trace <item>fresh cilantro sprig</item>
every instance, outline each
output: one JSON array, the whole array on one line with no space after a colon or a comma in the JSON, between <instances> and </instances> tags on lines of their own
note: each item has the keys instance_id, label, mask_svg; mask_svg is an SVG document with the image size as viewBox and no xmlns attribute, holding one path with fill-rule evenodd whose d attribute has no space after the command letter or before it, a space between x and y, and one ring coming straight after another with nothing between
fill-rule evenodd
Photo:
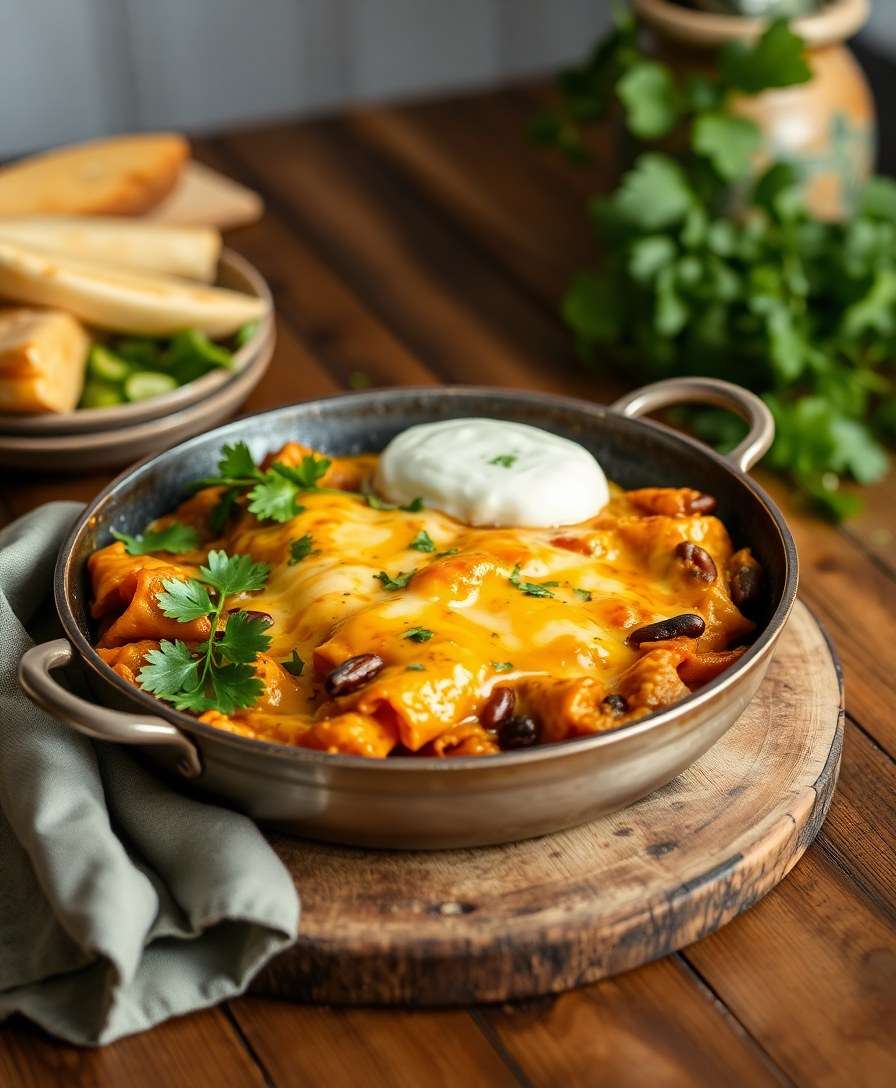
<instances>
[{"instance_id":1,"label":"fresh cilantro sprig","mask_svg":"<svg viewBox=\"0 0 896 1088\"><path fill-rule=\"evenodd\" d=\"M418 626L409 629L403 633L402 637L411 641L419 643L425 642L433 638L436 632L424 627Z\"/></svg>"},{"instance_id":2,"label":"fresh cilantro sprig","mask_svg":"<svg viewBox=\"0 0 896 1088\"><path fill-rule=\"evenodd\" d=\"M330 459L306 454L298 466L291 466L276 461L265 471L255 463L247 444L241 441L223 447L218 466L218 475L202 478L194 484L197 488L214 486L226 489L211 514L211 525L217 531L221 530L240 496L245 494L248 499L248 510L261 520L269 520L281 523L287 522L305 510L299 499L303 493L319 490L319 482L331 465Z\"/></svg>"},{"instance_id":3,"label":"fresh cilantro sprig","mask_svg":"<svg viewBox=\"0 0 896 1088\"><path fill-rule=\"evenodd\" d=\"M394 592L406 588L416 572L416 571L405 572L401 571L394 576L390 576L386 571L381 571L373 576L373 577L381 582L384 589Z\"/></svg>"},{"instance_id":4,"label":"fresh cilantro sprig","mask_svg":"<svg viewBox=\"0 0 896 1088\"><path fill-rule=\"evenodd\" d=\"M137 679L141 687L179 709L200 713L213 708L227 715L240 708L252 705L262 693L263 685L255 674L254 663L258 654L269 648L268 619L237 609L228 612L223 631L219 630L226 600L236 594L254 592L264 587L271 569L267 564L254 562L248 555L228 556L224 551L211 551L197 578L163 580L161 589L156 595L157 602L165 617L186 623L205 618L209 621L209 638L193 647L181 640L162 640L159 649L148 652Z\"/></svg>"},{"instance_id":5,"label":"fresh cilantro sprig","mask_svg":"<svg viewBox=\"0 0 896 1088\"><path fill-rule=\"evenodd\" d=\"M625 13L583 64L561 75L559 105L533 121L533 137L580 161L589 157L587 126L619 107L637 155L613 194L590 202L589 210L602 258L598 266L575 276L562 307L583 358L591 365L609 358L625 375L651 380L677 374L708 374L745 384L764 397L776 420L776 439L766 463L789 478L818 510L836 519L851 514L859 504L842 486L845 480L873 483L887 471L886 447L896 441L896 376L896 182L874 177L864 188L846 178L844 194L852 213L839 222L822 221L805 207L798 168L786 161L772 161L758 178L751 178L762 142L756 123L735 111L736 97L806 82L812 75L802 40L782 21L773 22L753 43L731 42L720 52L714 72L681 76L639 48L635 19ZM744 434L741 422L715 408L682 415L700 436L724 449L733 447Z\"/></svg>"},{"instance_id":6,"label":"fresh cilantro sprig","mask_svg":"<svg viewBox=\"0 0 896 1088\"><path fill-rule=\"evenodd\" d=\"M288 560L288 565L292 566L297 564L314 552L313 540L310 533L306 533L298 539L291 541L290 546L290 556Z\"/></svg>"},{"instance_id":7,"label":"fresh cilantro sprig","mask_svg":"<svg viewBox=\"0 0 896 1088\"><path fill-rule=\"evenodd\" d=\"M517 563L508 578L509 582L526 596L541 598L554 597L552 589L560 585L558 581L551 580L540 583L525 581L520 578L520 567Z\"/></svg>"},{"instance_id":8,"label":"fresh cilantro sprig","mask_svg":"<svg viewBox=\"0 0 896 1088\"><path fill-rule=\"evenodd\" d=\"M124 544L126 552L131 555L142 555L160 551L173 554L181 554L195 550L198 545L198 535L196 529L176 521L161 530L145 530L142 534L130 535L112 529L112 536Z\"/></svg>"},{"instance_id":9,"label":"fresh cilantro sprig","mask_svg":"<svg viewBox=\"0 0 896 1088\"><path fill-rule=\"evenodd\" d=\"M426 530L421 530L408 545L409 548L420 552L428 553L432 553L436 551L436 546Z\"/></svg>"},{"instance_id":10,"label":"fresh cilantro sprig","mask_svg":"<svg viewBox=\"0 0 896 1088\"><path fill-rule=\"evenodd\" d=\"M518 456L514 454L499 454L489 460L490 465L498 466L510 469L518 459Z\"/></svg>"}]
</instances>

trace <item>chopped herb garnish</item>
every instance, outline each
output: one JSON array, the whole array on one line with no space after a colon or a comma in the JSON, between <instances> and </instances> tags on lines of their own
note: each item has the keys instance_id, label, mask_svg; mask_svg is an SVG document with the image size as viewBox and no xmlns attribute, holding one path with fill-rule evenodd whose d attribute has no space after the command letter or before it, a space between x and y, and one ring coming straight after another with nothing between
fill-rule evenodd
<instances>
[{"instance_id":1,"label":"chopped herb garnish","mask_svg":"<svg viewBox=\"0 0 896 1088\"><path fill-rule=\"evenodd\" d=\"M175 521L162 530L145 530L144 533L133 536L112 529L112 536L124 544L126 552L131 555L142 555L160 551L175 554L193 551L198 546L198 535L195 529L180 522Z\"/></svg>"},{"instance_id":2,"label":"chopped herb garnish","mask_svg":"<svg viewBox=\"0 0 896 1088\"><path fill-rule=\"evenodd\" d=\"M374 509L384 511L391 511L397 509L404 512L417 513L423 509L423 501L421 497L415 497L411 502L406 505L399 506L386 502L371 492L367 491L363 496L368 506Z\"/></svg>"},{"instance_id":3,"label":"chopped herb garnish","mask_svg":"<svg viewBox=\"0 0 896 1088\"><path fill-rule=\"evenodd\" d=\"M413 499L407 505L399 506L399 509L405 512L415 513L420 512L423 508L423 501L422 497L418 496Z\"/></svg>"},{"instance_id":4,"label":"chopped herb garnish","mask_svg":"<svg viewBox=\"0 0 896 1088\"><path fill-rule=\"evenodd\" d=\"M284 669L294 676L299 677L304 673L305 664L294 648L289 659L281 663Z\"/></svg>"},{"instance_id":5,"label":"chopped herb garnish","mask_svg":"<svg viewBox=\"0 0 896 1088\"><path fill-rule=\"evenodd\" d=\"M197 712L213 709L225 714L253 704L263 691L262 683L255 674L254 663L258 654L270 646L270 637L265 633L270 620L244 611L230 611L223 632L219 628L226 599L234 594L253 592L264 587L270 570L267 564L254 562L249 555L228 556L224 551L211 551L197 578L162 580L162 590L154 596L164 615L181 623L187 623L204 618L208 620L210 635L193 648L180 640L162 640L159 649L148 651L138 677L141 687L179 709Z\"/></svg>"},{"instance_id":6,"label":"chopped herb garnish","mask_svg":"<svg viewBox=\"0 0 896 1088\"><path fill-rule=\"evenodd\" d=\"M305 455L298 467L276 462L264 471L255 464L248 446L243 441L232 445L224 445L218 467L219 475L204 478L196 482L195 487L221 486L227 489L211 515L212 526L217 530L222 529L237 497L248 491L250 512L260 519L283 523L305 510L298 498L303 492L318 490L318 483L331 464L330 459Z\"/></svg>"},{"instance_id":7,"label":"chopped herb garnish","mask_svg":"<svg viewBox=\"0 0 896 1088\"><path fill-rule=\"evenodd\" d=\"M422 627L414 627L403 633L402 637L409 640L420 643L427 641L433 637L435 632L429 629Z\"/></svg>"},{"instance_id":8,"label":"chopped herb garnish","mask_svg":"<svg viewBox=\"0 0 896 1088\"><path fill-rule=\"evenodd\" d=\"M577 596L584 601L589 602L592 600L592 595L591 591L585 589L579 588L574 588L573 592Z\"/></svg>"},{"instance_id":9,"label":"chopped herb garnish","mask_svg":"<svg viewBox=\"0 0 896 1088\"><path fill-rule=\"evenodd\" d=\"M408 664L405 668L405 671L425 671L425 666L421 664L417 663Z\"/></svg>"},{"instance_id":10,"label":"chopped herb garnish","mask_svg":"<svg viewBox=\"0 0 896 1088\"><path fill-rule=\"evenodd\" d=\"M393 510L397 508L394 505L386 503L371 492L366 492L364 497L368 506L377 510Z\"/></svg>"},{"instance_id":11,"label":"chopped herb garnish","mask_svg":"<svg viewBox=\"0 0 896 1088\"><path fill-rule=\"evenodd\" d=\"M449 549L442 551L436 553L436 557L447 557L458 553L460 548L454 547Z\"/></svg>"},{"instance_id":12,"label":"chopped herb garnish","mask_svg":"<svg viewBox=\"0 0 896 1088\"><path fill-rule=\"evenodd\" d=\"M502 454L496 456L489 460L489 465L495 465L506 468L511 468L518 458L518 455L508 454Z\"/></svg>"},{"instance_id":13,"label":"chopped herb garnish","mask_svg":"<svg viewBox=\"0 0 896 1088\"><path fill-rule=\"evenodd\" d=\"M384 589L391 591L395 591L406 588L416 571L404 572L399 572L394 578L384 571L381 571L373 576L382 583Z\"/></svg>"},{"instance_id":14,"label":"chopped herb garnish","mask_svg":"<svg viewBox=\"0 0 896 1088\"><path fill-rule=\"evenodd\" d=\"M425 530L421 530L408 546L412 549L422 552L430 553L434 552L436 548L434 543L429 535Z\"/></svg>"},{"instance_id":15,"label":"chopped herb garnish","mask_svg":"<svg viewBox=\"0 0 896 1088\"><path fill-rule=\"evenodd\" d=\"M513 585L527 596L543 598L555 596L550 590L560 584L556 581L548 581L541 583L528 582L520 579L519 570L519 564L516 564L508 580Z\"/></svg>"},{"instance_id":16,"label":"chopped herb garnish","mask_svg":"<svg viewBox=\"0 0 896 1088\"><path fill-rule=\"evenodd\" d=\"M290 557L288 561L288 565L295 565L312 554L313 548L313 542L311 534L307 533L290 543Z\"/></svg>"},{"instance_id":17,"label":"chopped herb garnish","mask_svg":"<svg viewBox=\"0 0 896 1088\"><path fill-rule=\"evenodd\" d=\"M493 661L491 662L493 669L497 672L505 672L513 670L515 666L512 662L508 661L500 662Z\"/></svg>"}]
</instances>

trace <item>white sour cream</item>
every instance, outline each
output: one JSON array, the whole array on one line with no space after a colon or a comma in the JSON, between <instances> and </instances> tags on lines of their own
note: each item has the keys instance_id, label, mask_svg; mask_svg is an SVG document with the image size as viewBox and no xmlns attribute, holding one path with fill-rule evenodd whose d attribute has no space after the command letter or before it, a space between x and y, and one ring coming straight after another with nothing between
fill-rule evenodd
<instances>
[{"instance_id":1,"label":"white sour cream","mask_svg":"<svg viewBox=\"0 0 896 1088\"><path fill-rule=\"evenodd\" d=\"M380 456L375 483L378 491L388 500L403 506L419 496L425 504L471 526L518 527L550 527L575 524L595 516L609 500L606 478L596 459L579 444L540 429L519 423L482 418L448 420L411 427L394 438Z\"/></svg>"}]
</instances>

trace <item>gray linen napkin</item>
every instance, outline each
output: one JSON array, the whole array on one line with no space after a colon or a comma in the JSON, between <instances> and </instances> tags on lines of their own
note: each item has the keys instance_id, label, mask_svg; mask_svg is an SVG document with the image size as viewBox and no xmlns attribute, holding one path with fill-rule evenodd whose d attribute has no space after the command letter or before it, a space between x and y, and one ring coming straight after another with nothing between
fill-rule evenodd
<instances>
[{"instance_id":1,"label":"gray linen napkin","mask_svg":"<svg viewBox=\"0 0 896 1088\"><path fill-rule=\"evenodd\" d=\"M253 822L234 812L184 797L163 785L121 748L88 740L39 710L21 693L16 680L17 661L32 642L24 629L46 597L59 546L81 508L79 504L57 502L42 507L0 531L0 1020L17 1010L68 1042L98 1045L150 1027L171 1016L206 1007L243 991L255 972L296 937L300 906L291 878Z\"/></svg>"}]
</instances>

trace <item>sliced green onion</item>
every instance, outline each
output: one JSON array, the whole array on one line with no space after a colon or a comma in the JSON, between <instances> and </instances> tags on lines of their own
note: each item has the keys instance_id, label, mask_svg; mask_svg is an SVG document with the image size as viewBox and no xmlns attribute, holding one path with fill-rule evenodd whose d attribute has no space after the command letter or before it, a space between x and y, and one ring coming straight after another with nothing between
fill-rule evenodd
<instances>
[{"instance_id":1,"label":"sliced green onion","mask_svg":"<svg viewBox=\"0 0 896 1088\"><path fill-rule=\"evenodd\" d=\"M102 382L115 383L123 382L133 368L127 361L100 344L93 344L90 350L87 366L88 374Z\"/></svg>"},{"instance_id":2,"label":"sliced green onion","mask_svg":"<svg viewBox=\"0 0 896 1088\"><path fill-rule=\"evenodd\" d=\"M124 384L124 391L126 399L132 402L148 399L174 390L179 385L172 375L151 371L139 371L129 375Z\"/></svg>"},{"instance_id":3,"label":"sliced green onion","mask_svg":"<svg viewBox=\"0 0 896 1088\"><path fill-rule=\"evenodd\" d=\"M96 380L88 380L84 387L79 404L80 408L101 408L114 406L123 403L125 398L118 387Z\"/></svg>"}]
</instances>

